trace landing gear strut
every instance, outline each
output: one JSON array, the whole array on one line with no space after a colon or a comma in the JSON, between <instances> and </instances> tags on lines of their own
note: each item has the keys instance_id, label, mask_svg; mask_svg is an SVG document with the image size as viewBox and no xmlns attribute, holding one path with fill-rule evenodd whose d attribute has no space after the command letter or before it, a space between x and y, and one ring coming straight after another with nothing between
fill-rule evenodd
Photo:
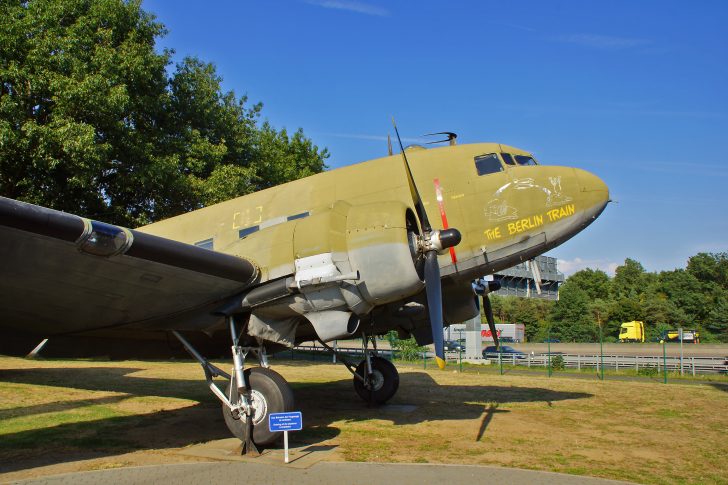
<instances>
[{"instance_id":1,"label":"landing gear strut","mask_svg":"<svg viewBox=\"0 0 728 485\"><path fill-rule=\"evenodd\" d=\"M256 348L240 346L234 319L230 315L229 322L232 340L233 369L231 375L224 372L198 353L186 339L176 331L172 331L187 350L202 366L209 387L222 403L223 414L226 424L233 435L242 441L242 454L259 455L257 446L264 446L272 444L280 438L281 432L270 432L268 428L268 416L272 413L292 411L295 407L292 389L281 375L268 368L265 350L262 346ZM262 366L244 369L245 356L250 352L256 354ZM225 393L213 382L213 377L223 377L229 380Z\"/></svg>"},{"instance_id":2,"label":"landing gear strut","mask_svg":"<svg viewBox=\"0 0 728 485\"><path fill-rule=\"evenodd\" d=\"M337 359L345 365L353 375L353 383L356 393L365 401L371 404L381 405L385 403L395 395L399 385L399 375L395 366L388 360L377 355L376 341L371 337L363 335L363 350L365 358L355 367L347 356L333 349L324 342L319 341L323 346L336 355ZM370 339L373 347L369 349Z\"/></svg>"}]
</instances>

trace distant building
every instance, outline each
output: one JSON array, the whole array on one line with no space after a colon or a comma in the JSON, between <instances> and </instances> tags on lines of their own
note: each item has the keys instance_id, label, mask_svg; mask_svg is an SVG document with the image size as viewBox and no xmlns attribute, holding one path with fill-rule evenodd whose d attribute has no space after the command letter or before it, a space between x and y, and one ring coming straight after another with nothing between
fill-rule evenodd
<instances>
[{"instance_id":1,"label":"distant building","mask_svg":"<svg viewBox=\"0 0 728 485\"><path fill-rule=\"evenodd\" d=\"M545 256L539 256L534 259L541 273L541 295L538 294L534 280L534 277L528 262L524 262L493 275L493 280L501 282L501 289L493 294L504 296L512 296L538 298L554 300L558 299L558 290L559 284L563 283L565 279L564 275L558 271L556 258Z\"/></svg>"}]
</instances>

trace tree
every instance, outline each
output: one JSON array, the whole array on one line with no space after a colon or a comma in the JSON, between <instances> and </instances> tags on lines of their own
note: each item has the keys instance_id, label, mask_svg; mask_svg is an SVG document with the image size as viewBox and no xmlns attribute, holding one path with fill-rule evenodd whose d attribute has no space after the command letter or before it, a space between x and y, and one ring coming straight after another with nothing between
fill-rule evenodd
<instances>
[{"instance_id":1,"label":"tree","mask_svg":"<svg viewBox=\"0 0 728 485\"><path fill-rule=\"evenodd\" d=\"M684 324L688 318L684 311L677 307L672 300L669 299L663 294L651 290L646 293L641 317L645 324L645 331L647 340L654 340L660 338L664 330L672 328L676 328Z\"/></svg>"},{"instance_id":2,"label":"tree","mask_svg":"<svg viewBox=\"0 0 728 485\"><path fill-rule=\"evenodd\" d=\"M513 317L512 323L523 323L527 339L530 340L536 333L540 319L539 312L534 299L528 298L519 298L515 297Z\"/></svg>"},{"instance_id":3,"label":"tree","mask_svg":"<svg viewBox=\"0 0 728 485\"><path fill-rule=\"evenodd\" d=\"M704 323L707 318L713 295L718 289L716 284L703 285L695 276L683 269L678 269L671 271L662 271L658 278L657 291L668 299L679 309L683 311L685 315L690 321L681 322L682 326L689 327Z\"/></svg>"},{"instance_id":4,"label":"tree","mask_svg":"<svg viewBox=\"0 0 728 485\"><path fill-rule=\"evenodd\" d=\"M568 281L582 289L587 294L590 299L603 299L608 297L610 293L610 280L608 275L604 271L597 269L595 270L589 268L579 271L568 277Z\"/></svg>"},{"instance_id":5,"label":"tree","mask_svg":"<svg viewBox=\"0 0 728 485\"><path fill-rule=\"evenodd\" d=\"M638 262L627 257L623 265L617 267L615 271L615 275L612 281L612 296L619 298L627 298L638 299L645 286L645 271L643 266Z\"/></svg>"},{"instance_id":6,"label":"tree","mask_svg":"<svg viewBox=\"0 0 728 485\"><path fill-rule=\"evenodd\" d=\"M704 338L715 339L728 342L728 291L724 286L728 272L728 253L699 253L689 259L687 268L648 274L639 262L628 258L623 265L618 267L613 279L598 270L582 270L569 277L560 290L560 299L553 307L548 317L548 322L552 329L552 334L566 340L589 341L592 337L590 330L602 321L604 336L617 337L621 323L636 320L644 321L647 339L656 339L665 330L680 327L700 329ZM546 327L542 324L534 333L535 338L544 338Z\"/></svg>"},{"instance_id":7,"label":"tree","mask_svg":"<svg viewBox=\"0 0 728 485\"><path fill-rule=\"evenodd\" d=\"M702 282L713 282L721 286L723 290L728 290L728 252L720 253L700 253L688 259L687 271Z\"/></svg>"},{"instance_id":8,"label":"tree","mask_svg":"<svg viewBox=\"0 0 728 485\"><path fill-rule=\"evenodd\" d=\"M728 342L728 297L724 296L719 297L711 307L708 317L708 320L705 325L705 329L707 330L722 342Z\"/></svg>"},{"instance_id":9,"label":"tree","mask_svg":"<svg viewBox=\"0 0 728 485\"><path fill-rule=\"evenodd\" d=\"M249 105L245 96L239 98L232 92L223 92L214 66L194 58L184 59L169 77L166 70L170 62L170 52L155 52L155 39L165 34L165 27L141 9L138 1L108 0L37 0L30 2L3 2L0 6L0 126L0 194L105 221L130 226L144 224L324 170L328 152L317 148L299 129L292 136L265 123L258 127L262 104Z\"/></svg>"},{"instance_id":10,"label":"tree","mask_svg":"<svg viewBox=\"0 0 728 485\"><path fill-rule=\"evenodd\" d=\"M157 137L159 130L154 123L163 107L166 81L164 71L169 54L154 53L154 38L164 33L164 27L139 9L138 4L118 1L41 1L28 2L2 2L0 14L0 80L0 193L6 196L117 222L121 217L106 200L109 179L120 166L136 165L138 173L151 162L147 148Z\"/></svg>"},{"instance_id":11,"label":"tree","mask_svg":"<svg viewBox=\"0 0 728 485\"><path fill-rule=\"evenodd\" d=\"M551 325L551 335L564 341L581 342L595 341L597 330L589 310L589 298L584 290L567 282L560 288L560 297L551 310L549 317Z\"/></svg>"},{"instance_id":12,"label":"tree","mask_svg":"<svg viewBox=\"0 0 728 485\"><path fill-rule=\"evenodd\" d=\"M618 322L626 322L636 320L643 320L643 311L639 301L638 300L625 297L611 300L610 320Z\"/></svg>"},{"instance_id":13,"label":"tree","mask_svg":"<svg viewBox=\"0 0 728 485\"><path fill-rule=\"evenodd\" d=\"M604 330L604 327L608 320L611 308L609 304L606 300L600 299L593 299L588 303L588 307L590 314L596 325Z\"/></svg>"}]
</instances>

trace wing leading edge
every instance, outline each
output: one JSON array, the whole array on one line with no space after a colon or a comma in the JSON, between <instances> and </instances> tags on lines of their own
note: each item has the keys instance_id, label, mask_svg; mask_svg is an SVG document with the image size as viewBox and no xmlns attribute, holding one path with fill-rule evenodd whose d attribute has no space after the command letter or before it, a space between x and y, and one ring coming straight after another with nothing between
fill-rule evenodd
<instances>
[{"instance_id":1,"label":"wing leading edge","mask_svg":"<svg viewBox=\"0 0 728 485\"><path fill-rule=\"evenodd\" d=\"M259 276L257 266L247 259L92 220L31 204L0 197L0 327L46 336L87 331L130 324L151 328L205 329L220 320L211 310L219 302L255 283Z\"/></svg>"}]
</instances>

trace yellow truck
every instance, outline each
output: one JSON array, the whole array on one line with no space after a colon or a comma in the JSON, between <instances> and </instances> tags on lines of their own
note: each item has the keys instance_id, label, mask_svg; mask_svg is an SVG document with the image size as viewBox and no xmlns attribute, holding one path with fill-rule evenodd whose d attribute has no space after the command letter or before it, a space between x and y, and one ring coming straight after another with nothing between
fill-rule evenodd
<instances>
[{"instance_id":1,"label":"yellow truck","mask_svg":"<svg viewBox=\"0 0 728 485\"><path fill-rule=\"evenodd\" d=\"M693 329L683 329L683 337L682 339L684 343L700 343L700 335L698 331ZM662 337L665 341L670 342L679 342L680 340L679 329L675 330L669 330L663 333Z\"/></svg>"},{"instance_id":2,"label":"yellow truck","mask_svg":"<svg viewBox=\"0 0 728 485\"><path fill-rule=\"evenodd\" d=\"M619 341L622 342L645 342L645 336L644 323L641 321L633 321L627 322L621 324L620 328Z\"/></svg>"}]
</instances>

